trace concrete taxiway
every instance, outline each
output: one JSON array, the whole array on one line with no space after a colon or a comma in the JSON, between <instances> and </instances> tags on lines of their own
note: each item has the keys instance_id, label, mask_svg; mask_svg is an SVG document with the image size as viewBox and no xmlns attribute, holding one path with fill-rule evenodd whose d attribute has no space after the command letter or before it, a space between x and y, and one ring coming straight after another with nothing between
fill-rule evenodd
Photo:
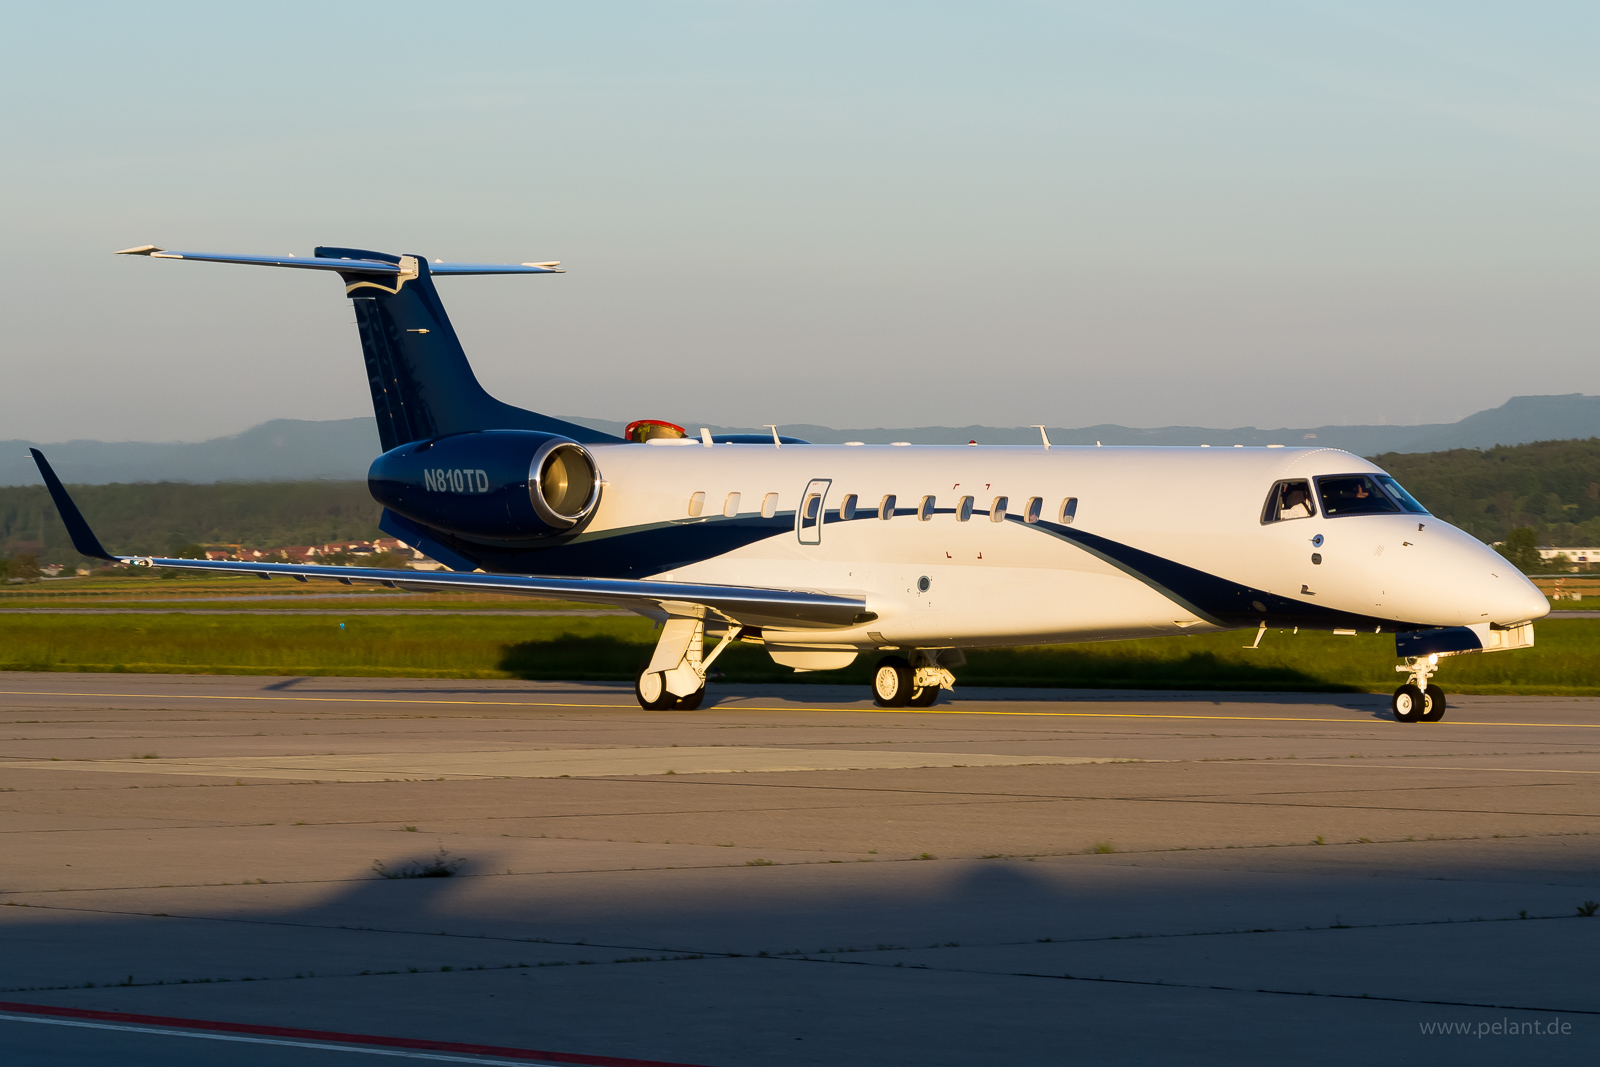
<instances>
[{"instance_id":1,"label":"concrete taxiway","mask_svg":"<svg viewBox=\"0 0 1600 1067\"><path fill-rule=\"evenodd\" d=\"M343 1063L365 1053L513 1062L597 1062L602 1057L713 1065L1143 1062L1591 1062L1600 1051L1599 916L1580 915L1600 893L1600 699L1457 697L1444 723L1396 725L1380 696L970 690L928 711L876 710L855 691L817 685L716 688L699 712L641 712L626 687L602 684L0 673L0 1048L7 1063ZM241 1025L225 1044L182 1020ZM29 1005L121 1015L46 1017Z\"/></svg>"}]
</instances>

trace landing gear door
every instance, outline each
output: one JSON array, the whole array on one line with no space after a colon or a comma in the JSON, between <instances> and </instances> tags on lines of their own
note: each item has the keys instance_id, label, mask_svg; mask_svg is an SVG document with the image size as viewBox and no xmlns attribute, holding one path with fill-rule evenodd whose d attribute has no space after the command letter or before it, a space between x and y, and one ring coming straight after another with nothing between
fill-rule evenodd
<instances>
[{"instance_id":1,"label":"landing gear door","mask_svg":"<svg viewBox=\"0 0 1600 1067\"><path fill-rule=\"evenodd\" d=\"M800 544L820 544L825 508L825 498L831 483L831 479L814 479L807 484L797 511L797 533Z\"/></svg>"}]
</instances>

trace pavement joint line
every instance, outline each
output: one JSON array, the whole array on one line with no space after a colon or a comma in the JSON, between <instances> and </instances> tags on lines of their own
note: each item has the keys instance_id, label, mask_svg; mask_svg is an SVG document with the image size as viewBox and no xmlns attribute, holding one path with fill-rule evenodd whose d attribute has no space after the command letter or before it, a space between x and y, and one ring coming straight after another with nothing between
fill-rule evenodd
<instances>
[{"instance_id":1,"label":"pavement joint line","mask_svg":"<svg viewBox=\"0 0 1600 1067\"><path fill-rule=\"evenodd\" d=\"M267 886L335 885L370 881L365 878L280 879L271 882L159 884L155 885L93 886L14 890L2 895L12 897L0 906L232 922L269 924L268 920L235 919L223 916L194 916L66 906L43 903L20 902L13 898L56 894L130 892L158 889L208 889ZM1237 852L1243 855L1267 849L1360 847L1364 845L1422 844L1488 840L1481 835L1471 836L1441 836L1375 839L1367 842L1338 841L1322 844L1300 841L1119 850L1115 855L1124 858L1182 853ZM513 872L458 873L455 877L466 879L516 877L565 877L570 875L680 871L741 871L750 865L733 861L715 864L554 869ZM1010 854L997 860L1023 859L1092 860L1104 854L1079 851ZM1501 840L1517 840L1536 838L1594 836L1588 831L1557 831L1494 835ZM829 866L838 861L811 858L775 861L771 866ZM918 856L881 856L872 862L887 864L923 862ZM956 856L947 858L952 862L985 860L989 857ZM585 842L596 839L578 837L556 839ZM343 926L329 929L375 929ZM304 924L273 922L277 925L295 926ZM1419 875L1426 881L1446 880ZM624 948L631 947L598 945L589 947ZM1442 809L1411 809L1432 813ZM489 938L493 935L443 935L448 936L478 936ZM757 851L761 846L749 846L749 851ZM1472 881L1452 877L1451 881Z\"/></svg>"},{"instance_id":2,"label":"pavement joint line","mask_svg":"<svg viewBox=\"0 0 1600 1067\"><path fill-rule=\"evenodd\" d=\"M1078 976L1066 973L1058 974L990 970L956 967L931 967L925 964L903 967L908 970L924 970L936 973L959 973L990 976L1086 982L1222 992L1426 1005L1525 1011L1531 1012L1600 1015L1600 1009L1558 1008L1400 997L1379 995L1245 987L1159 980ZM893 964L864 960L818 959L819 953L808 956L782 958L791 962L851 965L893 969Z\"/></svg>"},{"instance_id":3,"label":"pavement joint line","mask_svg":"<svg viewBox=\"0 0 1600 1067\"><path fill-rule=\"evenodd\" d=\"M173 918L183 920L298 929L488 941L523 946L545 945L573 949L669 953L676 962L690 956L741 958L747 955L714 949L674 948L657 945L617 944L583 941L564 941L538 937L526 937L371 926L353 926L217 915L155 913L122 909L89 908L47 904L25 904L16 906L50 911L133 916L148 918Z\"/></svg>"},{"instance_id":4,"label":"pavement joint line","mask_svg":"<svg viewBox=\"0 0 1600 1067\"><path fill-rule=\"evenodd\" d=\"M306 1048L437 1061L486 1064L588 1065L592 1067L694 1067L688 1064L419 1039L390 1037L242 1023L235 1023L0 1001L0 1019L5 1021L146 1033L157 1035Z\"/></svg>"},{"instance_id":5,"label":"pavement joint line","mask_svg":"<svg viewBox=\"0 0 1600 1067\"><path fill-rule=\"evenodd\" d=\"M1158 933L1113 934L1014 941L969 941L957 945L935 944L924 947L900 945L790 951L759 955L756 951L744 952L704 948L665 948L658 946L572 941L475 933L323 924L212 915L159 914L121 909L101 909L41 904L20 906L42 910L104 914L316 930L500 942L516 945L543 945L563 948L662 953L654 962L683 962L698 959L740 959L819 962L857 962L878 966L869 959L842 961L817 960L821 956L849 955L866 957L874 952L922 952L948 949L1021 948L1043 944L1087 945L1113 942L1266 935L1322 934L1334 930L1385 930L1511 922L1576 920L1573 914L1423 919L1324 926L1184 930ZM140 982L131 987L144 988L171 982ZM1390 876L1389 880L1416 881L1418 877ZM362 977L366 975L328 974L323 977ZM52 987L58 990L83 988L76 986ZM103 988L126 987L113 984Z\"/></svg>"},{"instance_id":6,"label":"pavement joint line","mask_svg":"<svg viewBox=\"0 0 1600 1067\"><path fill-rule=\"evenodd\" d=\"M737 782L712 781L695 774L685 774L677 781L667 782L663 775L641 776L585 776L571 781L653 784L678 786L701 785L730 785L742 788L804 789L851 792L886 792L935 797L946 796L975 798L948 803L970 803L987 799L995 803L1038 802L1054 803L1065 802L1083 803L1104 802L1210 804L1233 806L1329 807L1341 810L1365 810L1452 815L1485 814L1524 817L1553 817L1595 818L1589 813L1383 806L1379 805L1326 805L1273 800L1224 799L1238 794L1210 794L1166 796L1144 795L1043 794L910 789L904 787L825 785L810 785L743 781ZM490 818L540 819L606 817L646 817L658 814L653 812L605 813L597 817L586 813L569 813L527 816L495 816ZM793 808L732 809L741 811L802 810L826 810L809 805ZM384 783L347 783L334 780L321 780L315 784L388 784ZM367 819L354 823L321 823L317 825L368 825ZM1322 764L1307 762L1307 766L1339 767L1345 765L1334 763ZM1462 788L1446 785L1411 787L1425 789ZM474 778L453 777L445 780L478 780ZM217 777L239 777L231 772ZM1558 783L1522 783L1551 786ZM160 774L159 768L152 768L149 773ZM22 832L55 832L51 831L17 831ZM803 773L834 773L824 771Z\"/></svg>"},{"instance_id":7,"label":"pavement joint line","mask_svg":"<svg viewBox=\"0 0 1600 1067\"><path fill-rule=\"evenodd\" d=\"M827 707L766 707L728 704L727 710L766 712L813 712L904 715L965 715L1022 717L1158 719L1204 721L1283 722L1330 722L1378 728L1383 721L1371 719L1356 720L1329 717L1186 715L1154 713L1000 711L949 709L911 709ZM435 700L383 698L183 694L80 693L74 692L0 691L0 695L136 699L164 699L354 703L580 708L638 710L635 705L537 701ZM1428 725L1435 729L1443 726L1454 727L1587 728L1600 729L1600 723L1473 722L1448 720Z\"/></svg>"},{"instance_id":8,"label":"pavement joint line","mask_svg":"<svg viewBox=\"0 0 1600 1067\"><path fill-rule=\"evenodd\" d=\"M1200 982L1171 982L1164 979L1132 979L1128 977L1084 976L1080 974L1054 974L961 966L931 966L920 962L908 967L901 961L892 964L865 958L851 958L840 960L839 956L862 957L871 952L923 952L951 947L955 949L1002 949L1041 944L1091 944L1114 941L1145 941L1149 939L1177 939L1181 937L1211 937L1252 936L1256 934L1288 934L1325 933L1326 929L1390 929L1417 926L1452 926L1464 923L1503 923L1507 921L1538 921L1574 918L1569 915L1536 915L1536 917L1509 917L1404 921L1406 923L1369 923L1365 925L1271 929L1204 929L1164 934L1107 934L1103 936L1031 941L982 942L978 944L952 945L930 945L930 949L915 949L909 945L896 945L874 949L820 949L809 952L757 955L719 950L702 950L679 956L678 960L705 958L709 960L764 960L776 963L823 963L827 965L870 966L947 974L975 974L992 977L1025 977L1077 982L1103 982L1109 984L1206 990L1228 993L1261 993L1286 997L1323 997L1338 1000L1369 1000L1420 1005L1455 1006L1459 1008L1492 1008L1501 1011L1538 1011L1542 1013L1600 1014L1597 1009L1575 1008L1538 1008L1526 1005L1492 1005L1475 1001L1434 1000L1412 997L1374 997L1369 993L1318 992L1313 990L1273 989L1247 989L1238 985L1219 985ZM459 937L481 941L531 941L483 934L452 934L440 931L436 934L421 931L424 936ZM553 944L593 949L642 950L630 945L592 945L575 942L537 941L533 944ZM562 1062L620 1062L637 1065L639 1061L599 1061L593 1057L563 1057ZM262 922L262 920L245 920L197 915L195 920ZM357 933L407 933L373 928L354 928ZM304 923L285 923L275 921L265 925L326 927ZM91 1014L82 1009L55 1009L58 1013ZM19 1007L0 1001L0 1010ZM22 1022L42 1022L42 1019L15 1019ZM458 1057L425 1057L421 1059L458 1059ZM366 1051L366 1049L341 1049L341 1051ZM661 1065L661 1067L686 1067L686 1065ZM267 1043L288 1043L288 1041L267 1041ZM178 1037L190 1037L186 1032ZM337 929L353 929L341 926Z\"/></svg>"},{"instance_id":9,"label":"pavement joint line","mask_svg":"<svg viewBox=\"0 0 1600 1067\"><path fill-rule=\"evenodd\" d=\"M643 776L587 776L570 779L574 782L632 783L681 787L727 785L742 788L798 789L849 792L897 793L920 797L956 797L968 799L948 801L952 804L983 802L1002 803L1081 803L1108 802L1213 804L1235 806L1330 807L1342 810L1368 810L1455 815L1466 814L1490 814L1529 817L1563 817L1594 818L1592 814L1578 813L1359 805L1325 805L1273 800L1232 799L1240 794L1119 795L1079 794L1042 794L981 791L911 789L901 786L854 786L831 784L808 785L786 782L718 781L687 773L668 783L663 775ZM490 820L513 819L517 820L606 817L649 817L660 813L648 812L569 813L486 817ZM743 812L829 810L837 806L800 805L775 808L721 808L669 812L665 814L704 814L732 810ZM390 784L386 783L350 783L333 780L319 780L316 785ZM371 825L370 819L351 822L329 822L316 825ZM1299 796L1301 792L1246 794L1246 796ZM1434 790L1465 787L1454 785L1405 787ZM429 782L440 780L478 780L469 778L417 779ZM29 833L64 832L56 830L5 831ZM1521 783L1532 786L1553 786L1559 783ZM1310 766L1343 766L1339 764L1306 764ZM217 777L239 777L231 772ZM158 767L148 773L160 774ZM1344 792L1367 792L1359 789Z\"/></svg>"}]
</instances>

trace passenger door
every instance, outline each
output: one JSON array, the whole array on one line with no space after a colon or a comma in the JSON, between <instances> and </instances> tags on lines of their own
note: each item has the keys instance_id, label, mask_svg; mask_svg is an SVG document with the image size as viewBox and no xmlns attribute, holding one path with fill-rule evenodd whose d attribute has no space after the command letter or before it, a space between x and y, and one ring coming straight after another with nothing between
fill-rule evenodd
<instances>
[{"instance_id":1,"label":"passenger door","mask_svg":"<svg viewBox=\"0 0 1600 1067\"><path fill-rule=\"evenodd\" d=\"M808 483L802 496L797 512L797 533L800 544L820 544L825 508L825 500L827 492L831 485L831 479L814 479Z\"/></svg>"}]
</instances>

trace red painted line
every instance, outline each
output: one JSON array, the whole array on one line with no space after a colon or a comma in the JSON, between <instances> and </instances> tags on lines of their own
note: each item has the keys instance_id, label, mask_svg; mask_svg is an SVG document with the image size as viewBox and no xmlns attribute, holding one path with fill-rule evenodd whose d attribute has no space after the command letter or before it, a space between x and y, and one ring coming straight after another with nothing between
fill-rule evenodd
<instances>
[{"instance_id":1,"label":"red painted line","mask_svg":"<svg viewBox=\"0 0 1600 1067\"><path fill-rule=\"evenodd\" d=\"M0 1001L0 1011L28 1014L221 1032L434 1051L597 1067L700 1067L695 1065L672 1062L580 1054L421 1039L365 1035L297 1028L182 1018Z\"/></svg>"}]
</instances>

